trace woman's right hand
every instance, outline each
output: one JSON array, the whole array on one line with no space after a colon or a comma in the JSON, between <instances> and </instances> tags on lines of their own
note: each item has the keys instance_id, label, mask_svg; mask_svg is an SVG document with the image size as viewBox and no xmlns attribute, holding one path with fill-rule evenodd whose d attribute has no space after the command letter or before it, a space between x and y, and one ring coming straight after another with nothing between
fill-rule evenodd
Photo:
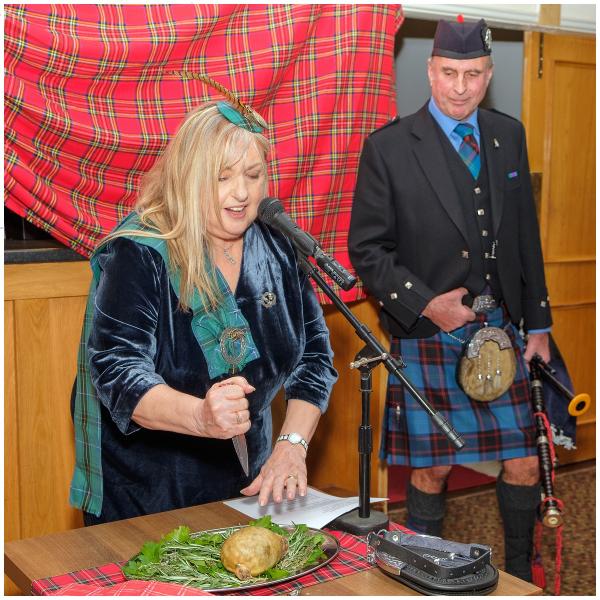
<instances>
[{"instance_id":1,"label":"woman's right hand","mask_svg":"<svg viewBox=\"0 0 600 600\"><path fill-rule=\"evenodd\" d=\"M250 428L251 424L246 395L256 390L244 377L235 376L212 385L208 391L205 398L200 401L196 414L196 422L199 436L222 439L229 439L237 435L246 433Z\"/></svg>"}]
</instances>

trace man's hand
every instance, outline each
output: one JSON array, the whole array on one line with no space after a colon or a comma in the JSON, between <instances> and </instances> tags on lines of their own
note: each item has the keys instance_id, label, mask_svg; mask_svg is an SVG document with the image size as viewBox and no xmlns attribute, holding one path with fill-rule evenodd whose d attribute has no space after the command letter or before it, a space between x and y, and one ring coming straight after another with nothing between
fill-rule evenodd
<instances>
[{"instance_id":1,"label":"man's hand","mask_svg":"<svg viewBox=\"0 0 600 600\"><path fill-rule=\"evenodd\" d=\"M433 298L425 308L422 314L429 319L443 331L451 331L465 325L466 323L474 320L476 315L470 308L462 304L462 297L468 293L467 288L461 287L437 296Z\"/></svg>"},{"instance_id":2,"label":"man's hand","mask_svg":"<svg viewBox=\"0 0 600 600\"><path fill-rule=\"evenodd\" d=\"M549 337L548 333L530 333L527 337L526 349L524 354L524 358L527 364L536 353L547 363L550 361Z\"/></svg>"}]
</instances>

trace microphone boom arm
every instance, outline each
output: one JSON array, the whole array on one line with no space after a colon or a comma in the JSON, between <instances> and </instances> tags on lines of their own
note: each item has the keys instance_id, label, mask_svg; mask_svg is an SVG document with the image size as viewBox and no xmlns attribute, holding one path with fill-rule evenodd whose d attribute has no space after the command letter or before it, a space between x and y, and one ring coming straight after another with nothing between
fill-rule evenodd
<instances>
[{"instance_id":1,"label":"microphone boom arm","mask_svg":"<svg viewBox=\"0 0 600 600\"><path fill-rule=\"evenodd\" d=\"M307 276L315 281L321 290L331 299L334 304L354 328L357 335L373 352L375 356L380 355L383 363L387 370L398 378L413 397L429 415L436 426L447 438L455 449L460 451L464 446L464 441L446 418L434 409L426 399L422 397L410 381L401 372L402 364L385 350L366 325L360 322L345 304L330 287L316 270L314 266L302 252L298 250L297 254L300 266Z\"/></svg>"}]
</instances>

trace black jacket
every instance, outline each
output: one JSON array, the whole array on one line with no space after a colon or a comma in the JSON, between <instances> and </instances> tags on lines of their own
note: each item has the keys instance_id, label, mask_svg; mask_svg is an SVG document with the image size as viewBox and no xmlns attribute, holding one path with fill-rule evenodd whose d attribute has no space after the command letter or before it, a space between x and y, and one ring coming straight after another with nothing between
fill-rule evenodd
<instances>
[{"instance_id":1,"label":"black jacket","mask_svg":"<svg viewBox=\"0 0 600 600\"><path fill-rule=\"evenodd\" d=\"M470 270L470 259L466 254L466 224L456 188L448 167L435 122L426 105L416 113L401 119L395 119L369 136L362 151L349 233L349 250L352 263L370 293L376 297L382 307L381 318L383 326L394 335L405 338L420 338L433 336L439 330L429 319L419 316L432 297L463 285ZM523 318L525 329L545 328L552 324L545 281L538 225L532 193L524 128L520 122L504 114L479 108L478 118L489 178L494 238L498 240L497 267L503 296L512 321L518 324Z\"/></svg>"}]
</instances>

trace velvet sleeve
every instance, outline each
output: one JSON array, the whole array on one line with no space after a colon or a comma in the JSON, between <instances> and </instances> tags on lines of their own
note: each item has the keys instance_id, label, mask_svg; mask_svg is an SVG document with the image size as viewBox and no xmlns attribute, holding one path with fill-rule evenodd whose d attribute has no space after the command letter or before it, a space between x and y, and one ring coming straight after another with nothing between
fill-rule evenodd
<instances>
[{"instance_id":1,"label":"velvet sleeve","mask_svg":"<svg viewBox=\"0 0 600 600\"><path fill-rule=\"evenodd\" d=\"M309 280L304 274L300 274L304 327L306 341L301 359L285 383L286 399L299 399L318 406L322 414L326 411L331 391L338 376L333 364L333 353L329 339L329 333L320 304Z\"/></svg>"},{"instance_id":2,"label":"velvet sleeve","mask_svg":"<svg viewBox=\"0 0 600 600\"><path fill-rule=\"evenodd\" d=\"M145 246L124 238L119 238L109 243L97 257L101 272L96 293L94 315L88 345L91 378L101 402L108 410L114 422L122 433L129 434L141 429L130 418L140 398L153 386L164 383L164 379L156 373L154 361L157 348L156 335L161 288L161 275L165 265L159 255Z\"/></svg>"}]
</instances>

